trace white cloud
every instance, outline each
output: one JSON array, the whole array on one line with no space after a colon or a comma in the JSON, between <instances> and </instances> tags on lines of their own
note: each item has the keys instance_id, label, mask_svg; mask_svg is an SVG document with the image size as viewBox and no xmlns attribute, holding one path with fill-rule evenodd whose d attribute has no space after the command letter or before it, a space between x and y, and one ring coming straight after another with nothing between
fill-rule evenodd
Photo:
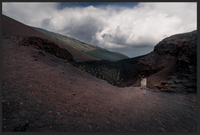
<instances>
[{"instance_id":1,"label":"white cloud","mask_svg":"<svg viewBox=\"0 0 200 135\"><path fill-rule=\"evenodd\" d=\"M3 14L7 15L13 18L23 22L24 23L31 25L32 24L38 25L44 18L48 18L50 17L52 13L56 11L56 6L57 8L58 3L50 3L46 2L44 3L26 2L27 3L19 2L11 2L5 3L3 2L2 4Z\"/></svg>"},{"instance_id":2,"label":"white cloud","mask_svg":"<svg viewBox=\"0 0 200 135\"><path fill-rule=\"evenodd\" d=\"M120 9L112 6L102 7L95 7L91 6L87 7L77 7L73 8L67 7L62 10L58 9L59 3L10 3L2 2L3 8L3 14L4 14L17 20L28 25L39 27L52 31L67 35L82 41L88 43L109 49L115 50L119 50L119 48L123 48L125 50L129 48L151 46L151 47L155 45L164 38L173 34L191 31L197 29L197 3L192 2L184 3L139 3L139 5L132 8L122 8Z\"/></svg>"}]
</instances>

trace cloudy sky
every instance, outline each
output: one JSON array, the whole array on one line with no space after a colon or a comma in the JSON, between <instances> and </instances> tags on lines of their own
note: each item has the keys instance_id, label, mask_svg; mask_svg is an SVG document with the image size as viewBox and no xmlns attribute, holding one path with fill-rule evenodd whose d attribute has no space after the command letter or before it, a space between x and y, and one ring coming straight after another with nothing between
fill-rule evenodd
<instances>
[{"instance_id":1,"label":"cloudy sky","mask_svg":"<svg viewBox=\"0 0 200 135\"><path fill-rule=\"evenodd\" d=\"M122 3L118 2L112 3L101 3L97 2L83 3L78 2L58 3L32 3L28 2L24 3L20 2L16 3L8 2L2 2L2 13L27 25L41 28L77 39L83 42L113 51L121 52L130 57L133 57L145 54L151 52L156 44L164 38L175 34L193 31L197 29L197 3L193 2L183 3L154 3L136 3L132 2Z\"/></svg>"}]
</instances>

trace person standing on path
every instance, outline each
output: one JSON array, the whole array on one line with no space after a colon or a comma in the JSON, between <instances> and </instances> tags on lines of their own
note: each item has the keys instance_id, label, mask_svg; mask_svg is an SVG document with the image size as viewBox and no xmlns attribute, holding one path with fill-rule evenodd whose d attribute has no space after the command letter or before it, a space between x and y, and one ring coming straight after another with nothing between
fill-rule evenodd
<instances>
[{"instance_id":1,"label":"person standing on path","mask_svg":"<svg viewBox=\"0 0 200 135\"><path fill-rule=\"evenodd\" d=\"M141 84L142 93L145 94L146 92L146 88L147 80L144 76L144 74L141 79L142 79Z\"/></svg>"}]
</instances>

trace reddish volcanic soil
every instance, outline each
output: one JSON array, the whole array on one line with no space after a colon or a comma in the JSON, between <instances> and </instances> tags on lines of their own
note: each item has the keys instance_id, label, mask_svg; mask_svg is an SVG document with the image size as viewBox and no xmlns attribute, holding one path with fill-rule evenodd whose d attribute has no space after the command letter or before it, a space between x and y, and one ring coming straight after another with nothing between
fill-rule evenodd
<instances>
[{"instance_id":1,"label":"reddish volcanic soil","mask_svg":"<svg viewBox=\"0 0 200 135\"><path fill-rule=\"evenodd\" d=\"M26 38L31 36L35 36L46 39L52 41L53 41L57 44L62 48L64 48L68 50L73 56L73 58L77 61L86 61L95 60L99 60L99 59L92 56L86 54L74 48L59 41L44 34L30 27L19 22L8 17L4 15L2 15L2 35L5 36L9 36L14 39L15 38Z\"/></svg>"},{"instance_id":2,"label":"reddish volcanic soil","mask_svg":"<svg viewBox=\"0 0 200 135\"><path fill-rule=\"evenodd\" d=\"M16 44L9 39L2 39L2 131L81 131L110 131L125 132L129 131L138 132L146 132L150 131L165 132L197 132L197 94L189 93L185 94L181 93L174 93L156 92L149 88L144 96L139 87L130 87L120 88L109 84L102 80L88 74L71 65L66 64L58 58L46 52L45 55L41 55L40 51L31 47L20 46Z\"/></svg>"}]
</instances>

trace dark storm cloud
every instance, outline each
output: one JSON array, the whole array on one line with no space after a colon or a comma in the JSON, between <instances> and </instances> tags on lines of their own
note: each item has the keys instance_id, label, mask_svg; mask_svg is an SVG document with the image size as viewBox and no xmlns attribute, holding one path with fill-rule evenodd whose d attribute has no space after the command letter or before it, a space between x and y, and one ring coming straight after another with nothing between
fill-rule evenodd
<instances>
[{"instance_id":1,"label":"dark storm cloud","mask_svg":"<svg viewBox=\"0 0 200 135\"><path fill-rule=\"evenodd\" d=\"M48 28L48 27L51 23L51 18L46 18L41 21L41 26L44 28Z\"/></svg>"},{"instance_id":2,"label":"dark storm cloud","mask_svg":"<svg viewBox=\"0 0 200 135\"><path fill-rule=\"evenodd\" d=\"M103 3L92 6L94 4L84 3L90 5L86 6L67 6L61 7L59 3L21 3L2 2L2 12L6 15L28 25L42 28L80 40L87 43L111 50L117 50L122 52L130 56L139 52L144 53L149 50L144 48L152 48L160 41L164 38L171 35L179 33L188 32L197 29L197 3L193 2L183 3L140 3L133 7L129 6L130 7L124 6L120 7L120 4L114 3L117 5L111 6L112 5L107 6ZM132 53L133 50L136 53ZM76 3L79 5L81 3Z\"/></svg>"},{"instance_id":3,"label":"dark storm cloud","mask_svg":"<svg viewBox=\"0 0 200 135\"><path fill-rule=\"evenodd\" d=\"M78 21L78 19L74 20L73 21L73 22L70 27L66 27L61 31L60 32L66 35L68 35L72 37L76 37L78 39L87 43L90 43L91 41L95 42L95 39L93 39L96 33L96 32L101 31L102 31L105 25L102 21L97 19L93 17L88 16L83 19L85 20Z\"/></svg>"}]
</instances>

